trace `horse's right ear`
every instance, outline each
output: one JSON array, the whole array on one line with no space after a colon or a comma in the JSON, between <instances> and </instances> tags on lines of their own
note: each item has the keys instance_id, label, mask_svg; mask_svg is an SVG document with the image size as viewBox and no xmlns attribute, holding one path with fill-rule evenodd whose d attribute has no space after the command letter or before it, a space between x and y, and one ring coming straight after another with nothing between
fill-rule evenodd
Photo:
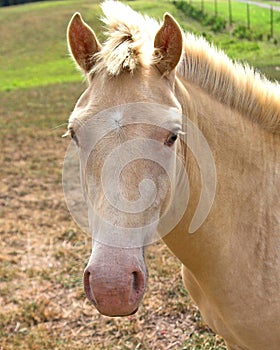
<instances>
[{"instance_id":1,"label":"horse's right ear","mask_svg":"<svg viewBox=\"0 0 280 350\"><path fill-rule=\"evenodd\" d=\"M84 73L88 73L92 68L94 64L94 54L100 51L102 47L93 31L83 20L79 13L75 13L69 23L67 31L67 35L68 47L71 54L78 66Z\"/></svg>"},{"instance_id":2,"label":"horse's right ear","mask_svg":"<svg viewBox=\"0 0 280 350\"><path fill-rule=\"evenodd\" d=\"M180 27L173 17L167 12L164 16L164 20L162 25L155 37L154 41L154 45L156 61L156 65L160 72L164 75L168 75L174 70L178 63L181 57L183 44L183 36Z\"/></svg>"}]
</instances>

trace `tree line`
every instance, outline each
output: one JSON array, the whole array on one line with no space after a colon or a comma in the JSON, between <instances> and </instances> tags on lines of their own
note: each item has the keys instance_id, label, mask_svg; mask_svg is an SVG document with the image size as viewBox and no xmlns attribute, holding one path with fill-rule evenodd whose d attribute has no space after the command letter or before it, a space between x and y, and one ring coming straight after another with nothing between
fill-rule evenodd
<instances>
[{"instance_id":1,"label":"tree line","mask_svg":"<svg viewBox=\"0 0 280 350\"><path fill-rule=\"evenodd\" d=\"M15 5L17 5L21 4L34 2L39 1L45 1L43 0L0 0L0 7Z\"/></svg>"}]
</instances>

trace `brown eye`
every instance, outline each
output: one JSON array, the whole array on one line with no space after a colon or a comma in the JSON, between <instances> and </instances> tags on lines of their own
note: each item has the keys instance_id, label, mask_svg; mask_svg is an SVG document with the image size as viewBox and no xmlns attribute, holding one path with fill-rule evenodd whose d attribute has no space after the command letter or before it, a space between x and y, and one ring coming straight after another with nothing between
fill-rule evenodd
<instances>
[{"instance_id":1,"label":"brown eye","mask_svg":"<svg viewBox=\"0 0 280 350\"><path fill-rule=\"evenodd\" d=\"M165 145L170 146L172 146L175 142L177 139L178 135L174 133L170 135L169 136L165 142Z\"/></svg>"},{"instance_id":2,"label":"brown eye","mask_svg":"<svg viewBox=\"0 0 280 350\"><path fill-rule=\"evenodd\" d=\"M75 132L73 129L70 129L70 133L71 137L75 142L78 146L79 144L79 142Z\"/></svg>"}]
</instances>

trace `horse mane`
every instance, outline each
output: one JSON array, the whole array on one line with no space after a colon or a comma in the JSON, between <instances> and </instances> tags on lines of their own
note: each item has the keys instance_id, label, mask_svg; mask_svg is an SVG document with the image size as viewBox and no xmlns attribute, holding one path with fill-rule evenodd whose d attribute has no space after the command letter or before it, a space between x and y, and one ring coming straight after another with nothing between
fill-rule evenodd
<instances>
[{"instance_id":1,"label":"horse mane","mask_svg":"<svg viewBox=\"0 0 280 350\"><path fill-rule=\"evenodd\" d=\"M280 133L280 85L269 81L251 67L232 61L227 55L210 44L202 37L198 37L190 33L185 33L184 51L180 62L177 67L177 74L189 82L201 88L220 102L239 112L243 115L258 123L265 129L271 132ZM160 25L157 21L134 11L128 6L117 1L107 0L101 5L105 16L102 20L106 25L108 29L107 33L108 37L100 52L96 54L96 64L93 69L92 73L104 70L111 75L119 75L123 70L132 72L139 66L147 67L155 62L154 51L154 39Z\"/></svg>"},{"instance_id":2,"label":"horse mane","mask_svg":"<svg viewBox=\"0 0 280 350\"><path fill-rule=\"evenodd\" d=\"M197 37L188 32L185 36L184 52L180 63L177 68L177 73L182 76L185 80L201 88L216 99L222 103L229 106L243 115L258 123L266 130L276 133L280 133L280 85L270 81L250 67L231 60L223 51L217 50L214 46L210 44L202 37Z\"/></svg>"}]
</instances>

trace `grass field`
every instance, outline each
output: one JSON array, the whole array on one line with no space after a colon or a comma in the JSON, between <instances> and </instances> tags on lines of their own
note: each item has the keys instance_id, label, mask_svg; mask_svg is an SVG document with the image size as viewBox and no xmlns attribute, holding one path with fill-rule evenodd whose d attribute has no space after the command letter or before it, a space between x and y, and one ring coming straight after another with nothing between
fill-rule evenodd
<instances>
[{"instance_id":1,"label":"grass field","mask_svg":"<svg viewBox=\"0 0 280 350\"><path fill-rule=\"evenodd\" d=\"M250 4L249 7L244 3L233 1L231 3L231 12L232 16L231 21L232 21L231 26L229 26L230 22L229 17L229 4L227 0L218 1L216 10L214 1L208 1L203 2L204 11L209 14L214 15L217 9L217 14L222 18L227 20L228 25L228 29L231 33L239 26L245 27L249 27L253 36L261 38L261 40L265 41L274 39L276 43L280 43L280 12L276 11L273 12L273 16L272 18L273 24L271 29L271 15L270 9L264 8L254 5ZM201 8L201 1L198 0L191 3L197 8ZM273 38L271 38L271 30L272 28L273 34Z\"/></svg>"},{"instance_id":2,"label":"grass field","mask_svg":"<svg viewBox=\"0 0 280 350\"><path fill-rule=\"evenodd\" d=\"M250 22L251 30L264 34L264 40L267 40L267 35L270 34L270 9L263 8L255 5L249 5ZM232 14L233 26L240 25L247 25L247 4L235 1L231 1ZM228 0L219 0L217 3L217 14L223 18L228 20L229 16L229 9ZM273 16L274 28L274 32L275 38L280 39L280 12L274 11ZM214 14L215 12L215 2L211 0L207 0L203 2L204 4L204 10L209 13ZM201 0L193 0L192 3L194 5L201 8ZM266 0L264 4L269 4ZM274 3L275 7L278 4Z\"/></svg>"},{"instance_id":3,"label":"grass field","mask_svg":"<svg viewBox=\"0 0 280 350\"><path fill-rule=\"evenodd\" d=\"M279 66L280 62L280 12L274 12L274 35L273 39L269 39L270 31L270 11L256 6L250 5L250 31L246 30L247 24L247 11L246 4L235 1L231 1L233 23L230 27L228 19L229 15L228 4L227 0L217 1L218 16L227 22L227 26L222 32L218 32L213 35L209 30L210 27L198 26L196 21L191 22L192 29L196 29L198 34L204 33L209 40L213 42L219 47L227 52L230 57L239 60L248 62L259 69L272 79L276 79L280 80ZM204 0L203 3L204 13L214 17L215 11L214 1L210 0ZM185 1L190 4L196 9L200 11L202 7L201 0L192 0L191 2ZM257 38L261 38L261 40L247 40L241 39L243 34ZM189 21L184 18L183 19L183 25Z\"/></svg>"},{"instance_id":4,"label":"grass field","mask_svg":"<svg viewBox=\"0 0 280 350\"><path fill-rule=\"evenodd\" d=\"M63 0L29 4L23 6L0 8L0 24L2 29L0 35L1 44L0 53L0 91L7 91L19 88L42 86L59 83L80 81L80 75L75 71L74 66L68 58L65 37L65 32L68 19L77 8L96 31L102 32L101 23L97 20L100 13L98 1L89 0L79 1ZM279 45L274 45L266 41L253 42L235 39L224 33L214 35L194 20L187 18L168 1L164 2L164 9L161 1L130 1L129 3L136 9L161 19L163 11L169 11L179 20L185 30L192 30L199 34L206 32L209 39L227 52L233 58L249 62L265 72L273 79L280 78L280 72L274 68L280 66L280 52ZM223 1L218 3L221 10ZM205 2L205 6L210 6L209 2ZM278 28L280 32L280 22ZM237 4L242 6L245 4Z\"/></svg>"},{"instance_id":5,"label":"grass field","mask_svg":"<svg viewBox=\"0 0 280 350\"><path fill-rule=\"evenodd\" d=\"M135 316L111 319L100 315L85 299L81 280L84 267L90 255L91 238L79 230L72 221L65 204L61 187L61 170L68 142L60 137L65 132L67 118L76 100L85 87L68 56L65 38L67 24L72 14L79 9L87 21L100 33L102 27L96 18L100 13L97 1L90 0L52 1L0 9L0 101L0 138L1 142L0 165L1 190L0 199L0 350L13 350L148 349L225 350L224 341L212 333L202 321L198 310L182 286L179 263L167 250L163 244L158 243L148 249L147 261L150 272L149 286L142 305ZM237 42L223 35L219 38L212 34L207 34L227 48L232 56L257 62L260 67L276 66L279 51L267 43ZM161 19L163 11L171 11L185 28L199 33L205 30L199 23L186 18L169 2L164 4L160 1L135 1L129 3L138 9Z\"/></svg>"}]
</instances>

